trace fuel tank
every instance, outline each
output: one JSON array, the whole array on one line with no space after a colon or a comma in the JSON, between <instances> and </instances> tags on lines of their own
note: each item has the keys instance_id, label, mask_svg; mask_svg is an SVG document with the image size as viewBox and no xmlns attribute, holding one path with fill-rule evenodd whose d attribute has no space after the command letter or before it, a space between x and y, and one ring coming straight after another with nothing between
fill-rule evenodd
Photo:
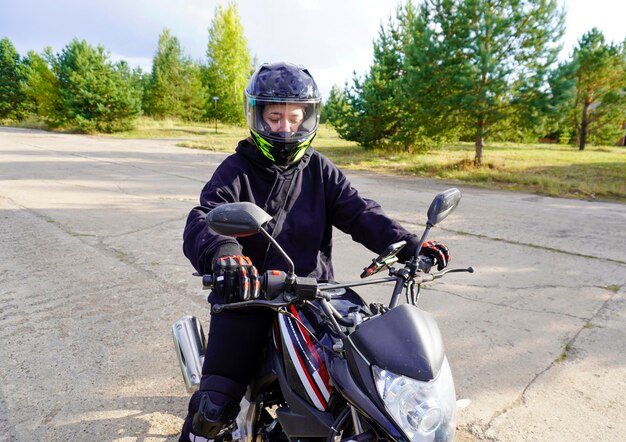
<instances>
[{"instance_id":1,"label":"fuel tank","mask_svg":"<svg viewBox=\"0 0 626 442\"><path fill-rule=\"evenodd\" d=\"M321 308L313 302L300 307L290 306L288 310L291 315L278 315L274 335L276 349L282 358L287 379L290 386L300 397L321 411L326 410L333 390L330 380L326 357L323 347L332 348L336 341L327 331L324 319L320 314ZM330 290L331 303L343 316L353 311L358 311L365 315L369 314L369 310L360 296L354 291L347 289Z\"/></svg>"}]
</instances>

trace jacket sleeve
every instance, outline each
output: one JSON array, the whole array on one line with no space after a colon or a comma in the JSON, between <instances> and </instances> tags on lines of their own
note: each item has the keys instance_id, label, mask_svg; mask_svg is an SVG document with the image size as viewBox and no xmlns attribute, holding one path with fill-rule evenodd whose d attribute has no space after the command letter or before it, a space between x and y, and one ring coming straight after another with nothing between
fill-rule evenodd
<instances>
[{"instance_id":1,"label":"jacket sleeve","mask_svg":"<svg viewBox=\"0 0 626 442\"><path fill-rule=\"evenodd\" d=\"M375 253L381 253L391 244L404 239L408 244L398 255L401 261L404 261L413 255L419 242L419 238L404 228L396 221L388 217L378 203L370 199L361 197L357 190L353 187L345 175L330 162L327 176L328 192L332 222L335 226Z\"/></svg>"},{"instance_id":2,"label":"jacket sleeve","mask_svg":"<svg viewBox=\"0 0 626 442\"><path fill-rule=\"evenodd\" d=\"M228 169L222 165L215 172L211 179L202 190L200 197L200 205L193 208L188 215L183 235L183 250L185 255L190 261L194 268L201 274L210 273L213 260L219 256L240 255L242 248L235 238L218 234L209 228L206 222L206 216L209 211L221 204L238 201L239 193L238 180L228 180Z\"/></svg>"}]
</instances>

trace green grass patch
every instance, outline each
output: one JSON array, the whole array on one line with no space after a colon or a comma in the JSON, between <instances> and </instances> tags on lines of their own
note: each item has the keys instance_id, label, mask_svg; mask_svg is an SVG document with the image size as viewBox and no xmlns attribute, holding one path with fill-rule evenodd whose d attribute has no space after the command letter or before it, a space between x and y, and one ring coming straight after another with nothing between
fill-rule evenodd
<instances>
[{"instance_id":1,"label":"green grass patch","mask_svg":"<svg viewBox=\"0 0 626 442\"><path fill-rule=\"evenodd\" d=\"M458 182L471 186L498 189L523 191L552 196L609 200L626 202L626 148L615 146L590 146L580 152L577 147L551 144L488 143L483 150L483 167L474 166L474 146L470 143L451 143L422 154L415 154L364 149L353 142L342 140L331 127L322 124L312 145L342 168L439 179ZM157 121L147 118L140 118L136 129L112 136L127 138L177 138L179 146L231 153L239 141L249 135L246 128L212 123L188 123L171 120Z\"/></svg>"},{"instance_id":2,"label":"green grass patch","mask_svg":"<svg viewBox=\"0 0 626 442\"><path fill-rule=\"evenodd\" d=\"M110 136L121 138L152 139L156 138L179 139L186 139L207 136L211 130L206 124L167 119L163 120L156 120L146 117L140 117L137 121L135 128L131 130L112 134Z\"/></svg>"},{"instance_id":3,"label":"green grass patch","mask_svg":"<svg viewBox=\"0 0 626 442\"><path fill-rule=\"evenodd\" d=\"M567 343L564 349L557 359L557 362L565 362L569 356L570 353L572 349L572 347L570 343Z\"/></svg>"}]
</instances>

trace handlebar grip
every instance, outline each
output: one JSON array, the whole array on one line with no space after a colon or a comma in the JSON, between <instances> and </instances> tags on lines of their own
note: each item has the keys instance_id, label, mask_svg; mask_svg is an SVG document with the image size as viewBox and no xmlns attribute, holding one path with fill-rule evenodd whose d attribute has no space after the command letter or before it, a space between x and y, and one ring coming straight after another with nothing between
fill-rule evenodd
<instances>
[{"instance_id":1,"label":"handlebar grip","mask_svg":"<svg viewBox=\"0 0 626 442\"><path fill-rule=\"evenodd\" d=\"M202 281L203 289L211 289L213 284L213 276L210 274L206 274L202 275Z\"/></svg>"},{"instance_id":2,"label":"handlebar grip","mask_svg":"<svg viewBox=\"0 0 626 442\"><path fill-rule=\"evenodd\" d=\"M419 255L419 259L418 268L424 272L426 273L430 272L431 269L434 265L434 259L423 255Z\"/></svg>"}]
</instances>

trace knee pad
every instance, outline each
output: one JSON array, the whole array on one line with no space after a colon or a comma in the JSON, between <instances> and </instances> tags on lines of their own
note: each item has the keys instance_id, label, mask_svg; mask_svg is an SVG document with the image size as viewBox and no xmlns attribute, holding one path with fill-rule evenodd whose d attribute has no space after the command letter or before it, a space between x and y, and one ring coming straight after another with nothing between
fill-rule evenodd
<instances>
[{"instance_id":1,"label":"knee pad","mask_svg":"<svg viewBox=\"0 0 626 442\"><path fill-rule=\"evenodd\" d=\"M239 411L239 404L229 399L224 403L220 405L211 400L210 393L206 391L201 394L200 403L197 412L193 415L192 426L194 434L202 436L208 439L213 439L217 437L224 426L229 424L236 418Z\"/></svg>"}]
</instances>

